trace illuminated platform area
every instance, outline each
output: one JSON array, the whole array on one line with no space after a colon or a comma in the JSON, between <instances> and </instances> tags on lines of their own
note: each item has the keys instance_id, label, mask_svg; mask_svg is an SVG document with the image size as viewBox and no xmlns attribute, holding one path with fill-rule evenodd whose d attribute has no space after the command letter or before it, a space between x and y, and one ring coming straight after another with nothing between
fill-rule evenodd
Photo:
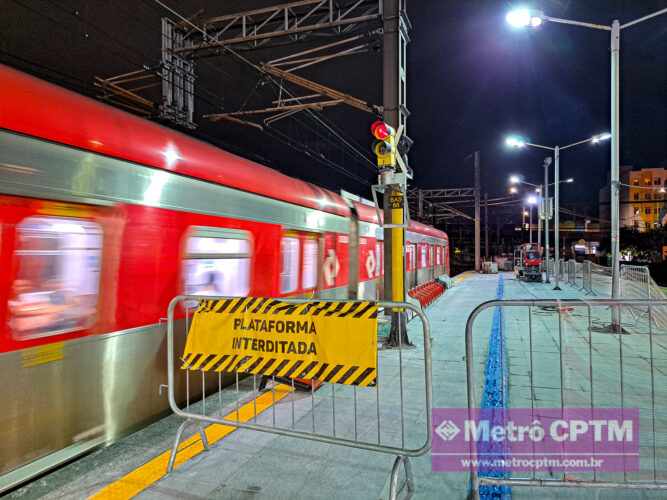
<instances>
[{"instance_id":1,"label":"illuminated platform area","mask_svg":"<svg viewBox=\"0 0 667 500\"><path fill-rule=\"evenodd\" d=\"M392 455L211 423L205 430L211 449L205 451L195 425L187 427L173 472L166 474L171 446L182 419L171 415L10 493L8 498L157 498L376 499L389 497ZM590 329L588 316L572 310L559 328L556 316L549 316L551 309L534 307L530 314L519 309L504 312L504 358L507 362L509 388L504 404L514 407L556 407L560 404L589 406L593 391L580 374L589 369L589 346L594 352L596 406L619 405L622 397L627 405L642 409L641 428L655 426L655 432L642 438L641 459L650 461L647 474L665 480L666 441L667 417L663 408L667 395L667 344L658 335L652 346L654 364L650 367L643 353L649 348L645 335L632 335L632 327L641 328L641 318L622 324L631 333L623 336L625 381L621 391L617 369L619 336ZM382 404L376 404L376 389L324 384L315 394L294 390L284 385L271 385L261 393L256 379L248 378L206 398L207 414L218 414L268 425L278 420L303 430L311 429L347 437L378 437L384 443L422 443L426 422L423 363L424 351L419 320L409 322L409 338L416 346L403 351L402 373L397 373L396 349L381 350L378 375ZM519 282L512 274L484 275L465 273L454 279L454 286L428 308L432 342L433 408L467 408L465 325L472 311L481 303L498 298L500 288L504 299L581 299L582 291L563 283L561 292L553 292L553 285ZM466 472L432 472L431 452L411 459L415 498L464 499L470 494L470 475ZM510 495L516 498L589 498L596 492L600 498L661 498L661 493L615 489L550 488L512 487ZM484 393L489 382L488 366L494 321L490 308L478 315L472 335L476 394ZM664 401L659 406L638 393L654 380L653 399ZM404 414L398 415L392 397L405 398ZM594 327L604 321L603 314L593 317ZM645 422L647 407L654 419ZM202 401L192 404L201 410Z\"/></svg>"}]
</instances>

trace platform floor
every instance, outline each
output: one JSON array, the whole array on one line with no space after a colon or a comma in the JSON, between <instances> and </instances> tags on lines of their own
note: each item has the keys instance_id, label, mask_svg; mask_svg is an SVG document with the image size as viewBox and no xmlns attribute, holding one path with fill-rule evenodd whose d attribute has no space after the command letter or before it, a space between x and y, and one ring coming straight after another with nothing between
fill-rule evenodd
<instances>
[{"instance_id":1,"label":"platform floor","mask_svg":"<svg viewBox=\"0 0 667 500\"><path fill-rule=\"evenodd\" d=\"M203 452L195 434L185 452L180 452L176 470L167 476L164 472L168 451L181 420L171 415L106 448L98 450L9 494L9 498L91 498L192 499L378 499L387 497L393 456L245 430L208 429L207 434L213 443L209 452ZM465 273L456 278L456 285L426 310L431 324L433 371L433 407L466 407L464 326L471 311L482 302L495 298L499 276ZM424 437L425 414L421 403L423 351L417 320L410 323L410 337L417 347L404 353L404 392L408 403L415 401L413 410L407 409L405 417L405 440L410 443L419 443ZM432 473L430 454L412 459L416 490L413 498L434 499L464 499L468 492L468 476L463 473ZM510 373L512 406L525 405L529 399L525 349L528 316L517 311L506 315ZM544 366L538 398L546 404L557 404L561 393L554 370L553 319L534 317L534 333L542 330L540 357L535 360ZM257 419L265 422L277 414L279 419L293 417L297 427L307 429L314 417L310 399L297 393L278 393ZM658 494L612 490L586 490L558 489L536 490L513 488L513 498L665 498ZM517 282L511 274L505 273L504 298L578 298L582 296L578 290L563 283L561 292L553 292L552 285ZM238 392L232 388L210 398L207 404L222 403L223 412L231 412L258 397L247 379ZM335 423L340 435L350 435L354 424L350 415L340 408L350 404L350 387L334 386L339 409ZM589 330L575 314L566 330L571 337L569 356L576 356L577 349L588 349L581 332ZM565 398L583 402L587 398L586 388L578 386L576 369L568 372L565 382ZM387 405L394 409L382 409L383 433L396 441L400 433L395 406ZM315 409L318 426L331 426L331 400L324 392ZM614 335L596 337L595 347L602 362L608 354L611 364ZM646 361L640 356L635 356L631 384L645 384ZM481 371L488 344L487 331L475 345L476 360ZM395 366L395 351L381 352L381 369L387 376ZM667 343L657 342L655 355L667 366ZM378 430L373 426L364 426L360 417L358 435L373 434ZM665 369L659 396L667 402L667 373ZM479 321L480 331L489 330L491 320L486 313ZM397 376L385 381L381 376L381 387L396 389ZM599 395L613 402L617 395L610 380L610 390ZM368 409L360 409L360 416L374 408L372 400ZM572 359L572 366L579 366L580 358ZM659 424L667 427L667 417ZM328 385L319 391L332 391Z\"/></svg>"}]
</instances>

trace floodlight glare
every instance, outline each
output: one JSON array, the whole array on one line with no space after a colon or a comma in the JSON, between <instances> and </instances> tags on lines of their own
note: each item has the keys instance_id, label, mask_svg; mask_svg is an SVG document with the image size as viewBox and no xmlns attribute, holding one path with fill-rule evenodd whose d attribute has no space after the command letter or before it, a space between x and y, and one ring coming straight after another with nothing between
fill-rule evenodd
<instances>
[{"instance_id":1,"label":"floodlight glare","mask_svg":"<svg viewBox=\"0 0 667 500\"><path fill-rule=\"evenodd\" d=\"M516 194L518 193L518 189L516 187L512 186L509 190L510 194Z\"/></svg>"},{"instance_id":2,"label":"floodlight glare","mask_svg":"<svg viewBox=\"0 0 667 500\"><path fill-rule=\"evenodd\" d=\"M523 214L524 216L528 216L529 215L528 211L526 211L524 210Z\"/></svg>"},{"instance_id":3,"label":"floodlight glare","mask_svg":"<svg viewBox=\"0 0 667 500\"><path fill-rule=\"evenodd\" d=\"M511 184L517 184L521 182L521 181L520 177L516 175L511 175L513 176L510 176L509 180Z\"/></svg>"},{"instance_id":4,"label":"floodlight glare","mask_svg":"<svg viewBox=\"0 0 667 500\"><path fill-rule=\"evenodd\" d=\"M573 183L574 181L574 179L573 178L569 178L564 181L566 183Z\"/></svg>"},{"instance_id":5,"label":"floodlight glare","mask_svg":"<svg viewBox=\"0 0 667 500\"><path fill-rule=\"evenodd\" d=\"M506 16L506 20L512 27L519 28L531 27L536 28L542 25L544 18L543 13L538 11L530 10L526 8L519 8L509 12Z\"/></svg>"},{"instance_id":6,"label":"floodlight glare","mask_svg":"<svg viewBox=\"0 0 667 500\"><path fill-rule=\"evenodd\" d=\"M537 197L535 196L529 196L527 199L527 203L530 205L534 205L537 204Z\"/></svg>"},{"instance_id":7,"label":"floodlight glare","mask_svg":"<svg viewBox=\"0 0 667 500\"><path fill-rule=\"evenodd\" d=\"M667 192L665 188L660 188L659 191L659 193L663 194Z\"/></svg>"},{"instance_id":8,"label":"floodlight glare","mask_svg":"<svg viewBox=\"0 0 667 500\"><path fill-rule=\"evenodd\" d=\"M605 140L607 140L611 138L611 134L609 133L603 133L595 136L591 139L591 142L595 144Z\"/></svg>"},{"instance_id":9,"label":"floodlight glare","mask_svg":"<svg viewBox=\"0 0 667 500\"><path fill-rule=\"evenodd\" d=\"M535 192L539 194L541 193L541 189L539 187L535 189Z\"/></svg>"},{"instance_id":10,"label":"floodlight glare","mask_svg":"<svg viewBox=\"0 0 667 500\"><path fill-rule=\"evenodd\" d=\"M511 136L506 138L505 143L507 147L521 148L525 146L526 145L525 141L519 138L514 136Z\"/></svg>"},{"instance_id":11,"label":"floodlight glare","mask_svg":"<svg viewBox=\"0 0 667 500\"><path fill-rule=\"evenodd\" d=\"M528 9L517 9L509 12L506 16L506 20L511 26L516 27L525 27L529 25L530 21L530 13Z\"/></svg>"}]
</instances>

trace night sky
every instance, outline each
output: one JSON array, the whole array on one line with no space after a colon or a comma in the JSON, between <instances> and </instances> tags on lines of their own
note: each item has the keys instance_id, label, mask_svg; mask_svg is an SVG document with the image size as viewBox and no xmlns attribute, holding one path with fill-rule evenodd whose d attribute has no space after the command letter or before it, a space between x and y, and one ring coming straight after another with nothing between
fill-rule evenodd
<instances>
[{"instance_id":1,"label":"night sky","mask_svg":"<svg viewBox=\"0 0 667 500\"><path fill-rule=\"evenodd\" d=\"M506 133L520 133L531 142L552 146L572 143L610 129L610 81L609 32L549 23L536 30L515 30L504 21L505 14L513 6L529 4L492 1L444 2L413 2L411 11L415 27L410 55L410 107L415 117L410 124L410 132L417 140L412 161L419 173L419 182L425 186L468 185L472 183L471 164L462 160L471 151L481 149L483 185L490 193L499 194L506 192L509 173L523 174L528 181L539 183L543 177L542 161L548 152L530 148L512 152L503 146ZM622 163L642 167L667 166L667 14L622 31L621 48ZM565 203L590 203L596 209L598 190L605 183L610 163L610 148L607 142L597 146L583 145L561 154L561 178L575 177L577 183L564 186L560 193ZM623 23L667 6L666 1L566 1L550 0L531 4L549 16L605 24L617 18Z\"/></svg>"},{"instance_id":2,"label":"night sky","mask_svg":"<svg viewBox=\"0 0 667 500\"><path fill-rule=\"evenodd\" d=\"M609 129L610 113L609 32L547 23L538 30L514 30L503 20L510 7L522 5L538 8L550 16L607 24L615 18L626 22L667 6L666 0L549 0L519 3L485 0L409 0L408 11L414 28L409 49L408 83L409 135L416 141L410 156L418 187L452 187L472 185L472 163L463 159L474 150L481 150L483 187L493 196L506 193L509 173L523 174L528 181L541 183L544 152L537 150L508 151L503 145L507 133L519 133L532 142L551 145L572 143ZM160 16L167 14L151 0L0 0L0 60L86 94L94 94L93 75L109 76L137 69L142 64L153 64L159 56ZM667 166L667 14L623 31L621 46L622 122L621 163L642 167ZM342 156L335 158L364 183L329 168L258 131L229 124L200 123L198 136L293 175L336 190L341 187L370 197L368 184L374 181L374 168ZM249 106L261 106L273 98L271 86L257 85L258 75L229 56L203 61L198 70L197 114L236 109L244 102ZM596 146L585 145L561 154L562 178L573 176L577 182L562 189L563 205L582 206L596 213L598 190L606 182L610 160L609 142ZM303 75L381 105L381 54L373 51L306 71ZM370 156L370 116L345 107L324 111L325 118ZM279 3L275 0L213 2L204 0L166 1L187 16L203 7L210 16ZM247 57L258 62L306 48L315 40L291 48L248 52ZM291 124L285 123L280 131L291 134Z\"/></svg>"}]
</instances>

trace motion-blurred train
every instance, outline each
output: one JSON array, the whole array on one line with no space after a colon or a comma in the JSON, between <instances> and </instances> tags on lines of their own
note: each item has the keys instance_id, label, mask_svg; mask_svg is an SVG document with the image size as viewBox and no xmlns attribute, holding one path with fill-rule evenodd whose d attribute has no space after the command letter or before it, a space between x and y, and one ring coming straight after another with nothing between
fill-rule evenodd
<instances>
[{"instance_id":1,"label":"motion-blurred train","mask_svg":"<svg viewBox=\"0 0 667 500\"><path fill-rule=\"evenodd\" d=\"M164 414L168 407L166 395L159 390L166 381L165 315L168 303L178 293L267 296L294 296L379 298L382 287L382 233L373 207L292 178L189 137L0 65L0 402L0 491L98 446L106 444ZM412 222L406 237L408 290L449 271L448 236L431 227Z\"/></svg>"}]
</instances>

